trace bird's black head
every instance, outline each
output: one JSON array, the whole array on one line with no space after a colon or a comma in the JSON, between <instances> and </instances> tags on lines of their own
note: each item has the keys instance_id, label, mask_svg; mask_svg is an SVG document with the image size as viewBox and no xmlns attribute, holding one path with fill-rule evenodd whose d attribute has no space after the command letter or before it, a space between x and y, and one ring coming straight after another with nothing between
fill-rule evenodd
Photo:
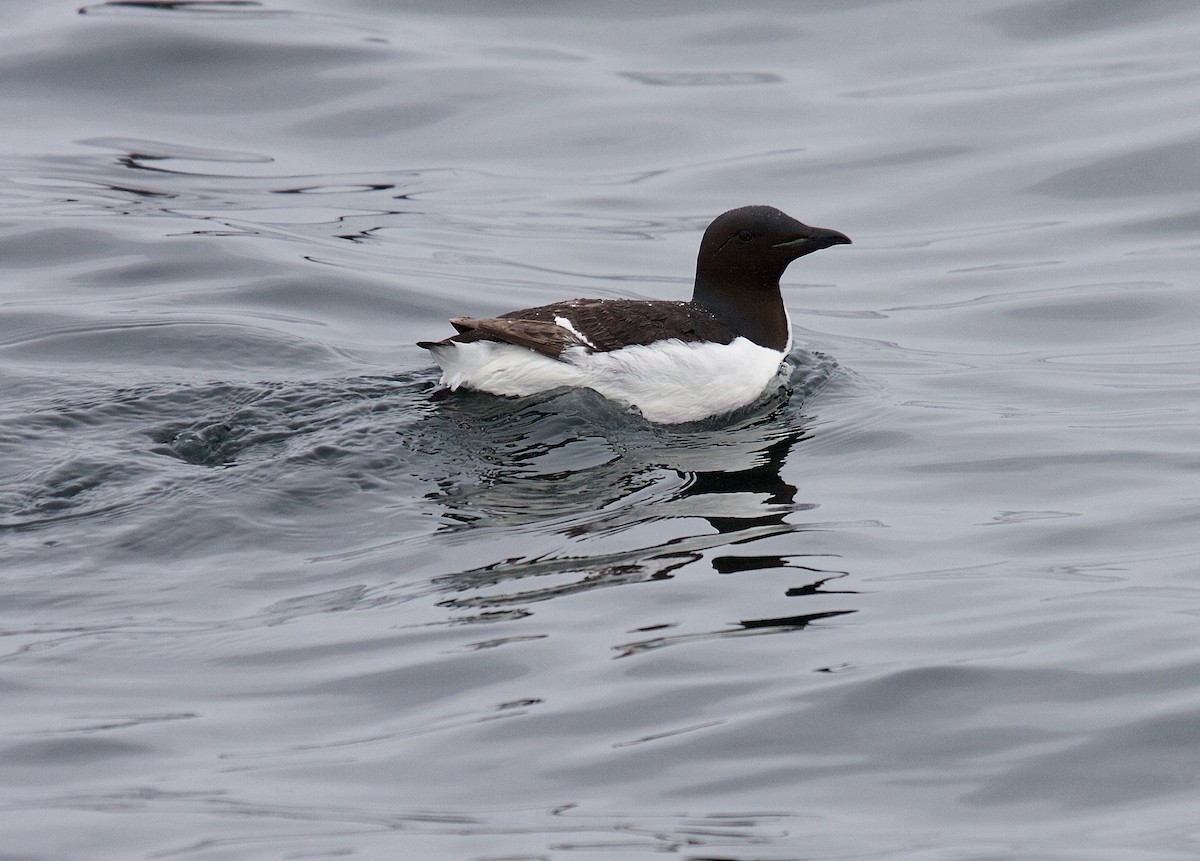
<instances>
[{"instance_id":1,"label":"bird's black head","mask_svg":"<svg viewBox=\"0 0 1200 861\"><path fill-rule=\"evenodd\" d=\"M774 207L757 205L730 210L717 217L706 230L699 251L693 302L709 310L741 334L762 345L782 350L787 341L787 320L779 290L779 280L789 264L799 257L836 244L849 244L852 240L838 231L805 225Z\"/></svg>"},{"instance_id":2,"label":"bird's black head","mask_svg":"<svg viewBox=\"0 0 1200 861\"><path fill-rule=\"evenodd\" d=\"M726 212L716 218L705 232L698 257L697 278L712 283L738 284L745 287L776 286L788 265L797 258L835 244L848 244L852 241L839 231L805 225L773 207L760 205L743 207Z\"/></svg>"}]
</instances>

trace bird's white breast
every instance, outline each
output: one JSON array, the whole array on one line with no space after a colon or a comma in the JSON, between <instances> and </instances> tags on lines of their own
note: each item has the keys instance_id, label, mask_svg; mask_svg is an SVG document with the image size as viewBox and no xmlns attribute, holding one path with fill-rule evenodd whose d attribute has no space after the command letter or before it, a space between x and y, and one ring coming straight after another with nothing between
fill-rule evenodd
<instances>
[{"instance_id":1,"label":"bird's white breast","mask_svg":"<svg viewBox=\"0 0 1200 861\"><path fill-rule=\"evenodd\" d=\"M726 413L755 401L775 377L785 353L758 345L740 336L728 344L669 340L597 353L581 347L569 347L558 360L509 344L487 341L454 344L432 349L433 355L443 370L442 384L453 390L462 387L500 395L523 396L561 387L587 387L623 405L637 407L645 418L656 423L674 424Z\"/></svg>"}]
</instances>

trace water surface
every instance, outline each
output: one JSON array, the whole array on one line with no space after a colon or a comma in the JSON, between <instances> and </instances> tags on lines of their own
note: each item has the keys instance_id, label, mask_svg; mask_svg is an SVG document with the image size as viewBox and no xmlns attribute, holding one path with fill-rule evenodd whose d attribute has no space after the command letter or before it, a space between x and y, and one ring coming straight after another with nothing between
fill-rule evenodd
<instances>
[{"instance_id":1,"label":"water surface","mask_svg":"<svg viewBox=\"0 0 1200 861\"><path fill-rule=\"evenodd\" d=\"M1200 853L1200 722L1197 259L1200 218L1200 12L1181 0L785 3L638 3L132 2L9 4L0 15L0 554L0 831L5 859L404 857L470 859L1189 859ZM447 316L489 314L572 296L686 298L702 228L721 210L767 202L856 242L797 262L784 279L797 339L783 391L738 416L681 428L654 427L585 391L518 400L433 396L437 373L415 341L448 334Z\"/></svg>"}]
</instances>

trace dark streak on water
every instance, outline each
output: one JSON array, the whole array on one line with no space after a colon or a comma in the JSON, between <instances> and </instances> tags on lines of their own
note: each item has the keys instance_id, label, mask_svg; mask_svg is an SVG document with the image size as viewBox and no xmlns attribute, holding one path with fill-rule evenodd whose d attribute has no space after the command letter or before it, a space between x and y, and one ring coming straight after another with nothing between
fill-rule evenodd
<instances>
[{"instance_id":1,"label":"dark streak on water","mask_svg":"<svg viewBox=\"0 0 1200 861\"><path fill-rule=\"evenodd\" d=\"M1200 661L1197 228L1200 224L1200 11L1184 0L785 3L575 2L113 2L10 4L0 11L0 89L6 132L0 176L0 857L16 859L377 857L499 859L1191 859L1200 855ZM846 231L856 244L801 260L786 277L798 342L779 390L740 415L680 428L655 427L585 391L516 400L435 393L435 372L413 342L447 332L446 318L578 296L684 297L700 233L716 212L759 201Z\"/></svg>"}]
</instances>

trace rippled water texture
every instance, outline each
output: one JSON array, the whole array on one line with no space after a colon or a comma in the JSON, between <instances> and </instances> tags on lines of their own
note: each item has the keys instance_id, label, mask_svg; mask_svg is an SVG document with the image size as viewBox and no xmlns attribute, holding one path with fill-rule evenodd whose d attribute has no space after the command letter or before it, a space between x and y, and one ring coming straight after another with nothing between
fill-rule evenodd
<instances>
[{"instance_id":1,"label":"rippled water texture","mask_svg":"<svg viewBox=\"0 0 1200 861\"><path fill-rule=\"evenodd\" d=\"M1200 858L1200 396L1200 51L1200 9L1185 0L855 0L851 2L392 2L51 2L0 7L0 753L0 859L647 859L1103 859ZM739 415L690 427L657 428L585 391L518 400L435 395L436 371L415 341L448 335L448 316L483 315L574 296L686 298L701 230L723 209L764 202L855 239L795 263L784 282L798 341L777 394Z\"/></svg>"}]
</instances>

